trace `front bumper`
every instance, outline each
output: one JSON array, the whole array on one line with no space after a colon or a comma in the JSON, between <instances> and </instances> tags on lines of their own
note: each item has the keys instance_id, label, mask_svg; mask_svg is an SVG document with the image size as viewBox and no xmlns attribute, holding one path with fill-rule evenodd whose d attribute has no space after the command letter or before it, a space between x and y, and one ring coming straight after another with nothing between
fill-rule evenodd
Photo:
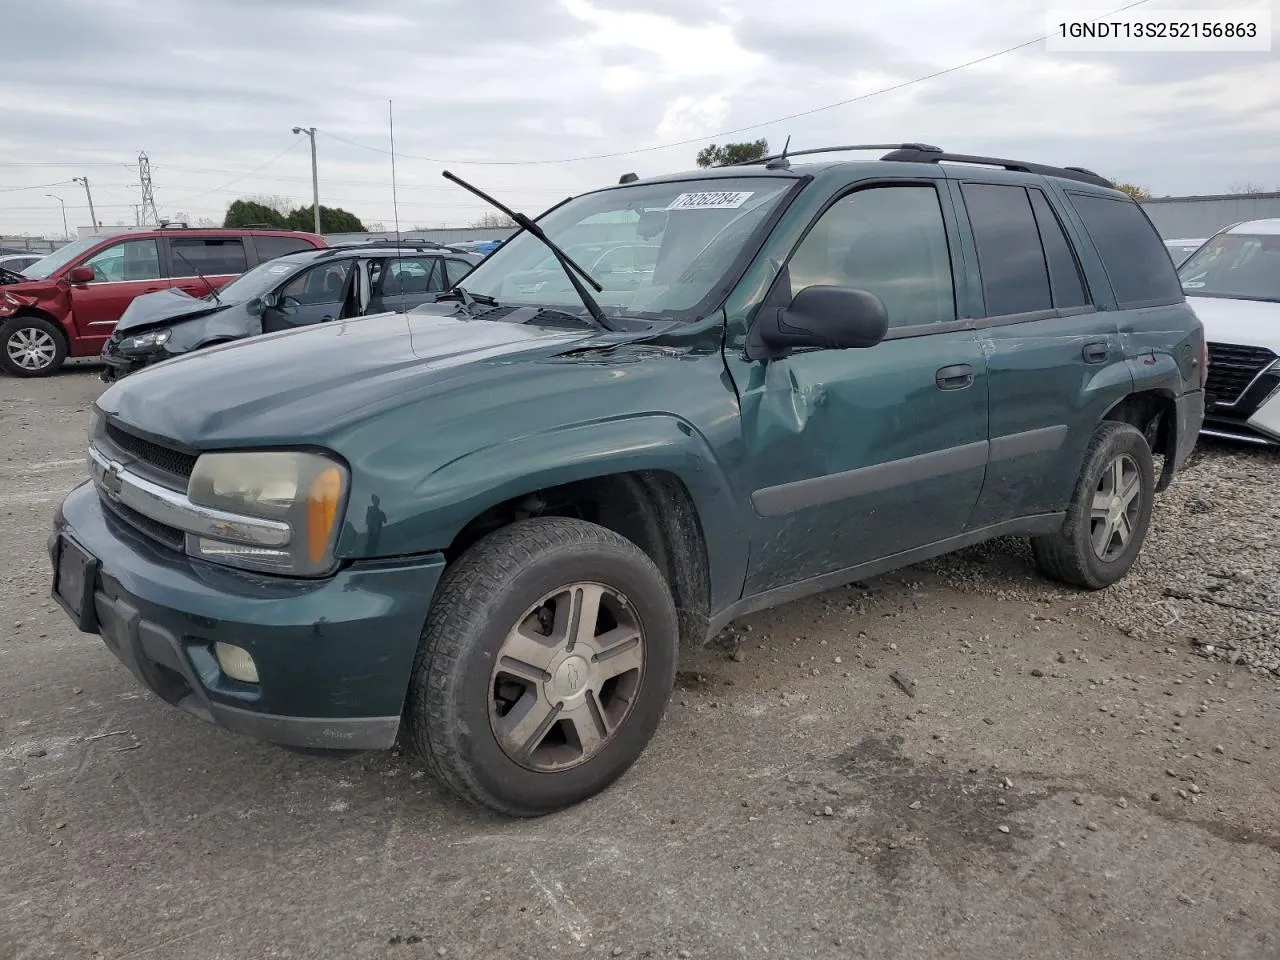
<instances>
[{"instance_id":1,"label":"front bumper","mask_svg":"<svg viewBox=\"0 0 1280 960\"><path fill-rule=\"evenodd\" d=\"M108 648L157 696L201 719L244 734L283 745L335 749L384 749L394 744L422 628L443 564L439 554L413 560L351 565L324 581L304 581L248 574L185 557L141 535L104 510L92 482L72 490L57 513L49 547L54 569L54 597L84 631L99 634ZM85 572L84 603L76 610L59 593L59 555L76 553L76 547L93 560ZM239 645L253 656L260 677L257 684L242 683L224 675L212 650L217 641ZM75 581L63 573L61 586Z\"/></svg>"}]
</instances>

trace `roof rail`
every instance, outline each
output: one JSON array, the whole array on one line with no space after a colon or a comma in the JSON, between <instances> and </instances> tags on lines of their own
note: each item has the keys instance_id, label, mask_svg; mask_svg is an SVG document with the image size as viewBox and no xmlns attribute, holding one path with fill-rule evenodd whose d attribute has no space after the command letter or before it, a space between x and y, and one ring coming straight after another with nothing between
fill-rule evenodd
<instances>
[{"instance_id":1,"label":"roof rail","mask_svg":"<svg viewBox=\"0 0 1280 960\"><path fill-rule=\"evenodd\" d=\"M741 161L731 164L725 164L721 166L739 166L764 164L771 169L785 169L789 167L788 161L793 157L838 152L875 150L905 150L940 151L940 148L920 143L899 143L897 144L866 144L833 146L794 151L786 150L782 153L765 156L753 160Z\"/></svg>"},{"instance_id":2,"label":"roof rail","mask_svg":"<svg viewBox=\"0 0 1280 960\"><path fill-rule=\"evenodd\" d=\"M922 148L905 145L881 157L882 161L936 163L943 161L1000 167L1007 170L1069 179L1115 189L1114 183L1083 167L1062 167L998 158L948 153L936 148Z\"/></svg>"}]
</instances>

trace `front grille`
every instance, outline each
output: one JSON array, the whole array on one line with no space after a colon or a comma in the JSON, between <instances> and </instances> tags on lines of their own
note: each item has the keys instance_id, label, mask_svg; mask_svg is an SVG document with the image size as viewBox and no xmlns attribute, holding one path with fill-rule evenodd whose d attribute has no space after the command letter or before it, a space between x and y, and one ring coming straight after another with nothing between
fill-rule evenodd
<instances>
[{"instance_id":1,"label":"front grille","mask_svg":"<svg viewBox=\"0 0 1280 960\"><path fill-rule=\"evenodd\" d=\"M149 538L175 550L182 551L185 546L185 532L157 521L123 504L111 500L99 493L103 506L121 521Z\"/></svg>"},{"instance_id":2,"label":"front grille","mask_svg":"<svg viewBox=\"0 0 1280 960\"><path fill-rule=\"evenodd\" d=\"M120 451L133 457L155 470L182 481L181 486L185 488L186 483L194 469L197 457L180 452L133 435L113 424L108 423L105 428L106 439Z\"/></svg>"},{"instance_id":3,"label":"front grille","mask_svg":"<svg viewBox=\"0 0 1280 960\"><path fill-rule=\"evenodd\" d=\"M1234 404L1246 389L1262 371L1277 359L1277 354L1264 348L1210 342L1208 346L1209 356L1209 366L1206 387L1206 399L1209 404L1217 403Z\"/></svg>"}]
</instances>

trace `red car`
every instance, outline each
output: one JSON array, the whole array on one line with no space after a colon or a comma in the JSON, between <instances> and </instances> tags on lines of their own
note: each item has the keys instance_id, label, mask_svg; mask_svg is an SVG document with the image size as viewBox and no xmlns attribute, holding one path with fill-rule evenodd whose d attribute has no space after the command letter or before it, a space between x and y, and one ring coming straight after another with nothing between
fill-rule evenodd
<instances>
[{"instance_id":1,"label":"red car","mask_svg":"<svg viewBox=\"0 0 1280 960\"><path fill-rule=\"evenodd\" d=\"M22 377L49 376L69 357L97 356L121 315L137 295L175 287L200 298L209 294L209 283L216 289L257 264L294 252L327 247L324 237L314 234L283 230L168 227L160 229L83 238L66 245L18 273L0 271L0 368L11 375Z\"/></svg>"}]
</instances>

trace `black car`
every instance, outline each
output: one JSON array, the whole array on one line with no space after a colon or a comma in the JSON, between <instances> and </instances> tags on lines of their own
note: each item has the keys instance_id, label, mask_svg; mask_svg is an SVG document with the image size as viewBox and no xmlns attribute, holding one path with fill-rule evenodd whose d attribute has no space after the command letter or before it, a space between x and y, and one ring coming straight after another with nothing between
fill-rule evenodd
<instances>
[{"instance_id":1,"label":"black car","mask_svg":"<svg viewBox=\"0 0 1280 960\"><path fill-rule=\"evenodd\" d=\"M432 244L363 243L285 255L255 267L224 287L199 298L178 290L163 290L136 298L123 314L102 351L103 381L112 382L143 367L205 347L321 322L350 319L380 313L403 312L430 301L459 282L484 257L454 251Z\"/></svg>"}]
</instances>

